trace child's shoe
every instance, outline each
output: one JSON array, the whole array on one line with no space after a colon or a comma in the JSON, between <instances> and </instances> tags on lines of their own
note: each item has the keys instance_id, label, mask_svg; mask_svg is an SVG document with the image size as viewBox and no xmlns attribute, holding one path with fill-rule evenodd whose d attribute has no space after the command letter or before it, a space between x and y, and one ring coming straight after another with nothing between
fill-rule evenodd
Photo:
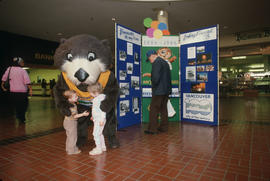
<instances>
[{"instance_id":1,"label":"child's shoe","mask_svg":"<svg viewBox=\"0 0 270 181\"><path fill-rule=\"evenodd\" d=\"M81 153L81 150L78 149L77 151L73 152L67 152L68 155L78 154Z\"/></svg>"},{"instance_id":2,"label":"child's shoe","mask_svg":"<svg viewBox=\"0 0 270 181\"><path fill-rule=\"evenodd\" d=\"M93 149L89 152L89 155L98 155L102 153L102 149L95 148Z\"/></svg>"},{"instance_id":3,"label":"child's shoe","mask_svg":"<svg viewBox=\"0 0 270 181\"><path fill-rule=\"evenodd\" d=\"M81 150L78 149L78 150L73 153L73 154L77 154L81 153Z\"/></svg>"},{"instance_id":4,"label":"child's shoe","mask_svg":"<svg viewBox=\"0 0 270 181\"><path fill-rule=\"evenodd\" d=\"M105 152L107 151L106 147L102 147L102 151Z\"/></svg>"}]
</instances>

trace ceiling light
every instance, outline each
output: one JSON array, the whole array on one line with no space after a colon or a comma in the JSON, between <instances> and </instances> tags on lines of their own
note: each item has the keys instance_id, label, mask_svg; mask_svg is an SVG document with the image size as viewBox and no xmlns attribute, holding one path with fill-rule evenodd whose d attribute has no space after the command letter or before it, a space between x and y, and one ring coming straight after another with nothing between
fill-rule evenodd
<instances>
[{"instance_id":1,"label":"ceiling light","mask_svg":"<svg viewBox=\"0 0 270 181\"><path fill-rule=\"evenodd\" d=\"M263 69L250 69L247 71L252 72L263 72L265 70Z\"/></svg>"},{"instance_id":2,"label":"ceiling light","mask_svg":"<svg viewBox=\"0 0 270 181\"><path fill-rule=\"evenodd\" d=\"M253 64L251 65L247 66L250 68L264 68L264 64Z\"/></svg>"},{"instance_id":3,"label":"ceiling light","mask_svg":"<svg viewBox=\"0 0 270 181\"><path fill-rule=\"evenodd\" d=\"M240 59L246 59L246 56L235 56L237 57L232 57L233 60Z\"/></svg>"},{"instance_id":4,"label":"ceiling light","mask_svg":"<svg viewBox=\"0 0 270 181\"><path fill-rule=\"evenodd\" d=\"M221 72L227 72L227 68L221 68Z\"/></svg>"}]
</instances>

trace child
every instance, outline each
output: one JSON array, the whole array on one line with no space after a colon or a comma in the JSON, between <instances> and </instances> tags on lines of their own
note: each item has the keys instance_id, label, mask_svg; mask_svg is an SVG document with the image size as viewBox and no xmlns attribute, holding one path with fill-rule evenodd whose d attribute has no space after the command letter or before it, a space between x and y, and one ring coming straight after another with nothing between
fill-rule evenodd
<instances>
[{"instance_id":1,"label":"child","mask_svg":"<svg viewBox=\"0 0 270 181\"><path fill-rule=\"evenodd\" d=\"M88 90L90 93L94 98L92 101L93 102L92 111L92 119L94 123L93 134L96 146L96 147L89 152L90 155L96 155L100 154L104 151L106 151L106 147L103 134L103 129L106 122L106 113L101 110L100 107L101 102L105 99L105 94L102 94L103 89L100 83L97 83L88 87Z\"/></svg>"},{"instance_id":2,"label":"child","mask_svg":"<svg viewBox=\"0 0 270 181\"><path fill-rule=\"evenodd\" d=\"M77 119L80 117L89 115L89 112L86 112L86 111L80 114L77 113L77 106L76 104L78 97L75 91L71 90L68 90L63 93L63 94L73 106L73 107L70 108L71 114L71 116L65 116L64 122L63 124L66 131L67 138L66 141L66 151L68 155L77 154L78 154L81 152L76 145L77 139Z\"/></svg>"}]
</instances>

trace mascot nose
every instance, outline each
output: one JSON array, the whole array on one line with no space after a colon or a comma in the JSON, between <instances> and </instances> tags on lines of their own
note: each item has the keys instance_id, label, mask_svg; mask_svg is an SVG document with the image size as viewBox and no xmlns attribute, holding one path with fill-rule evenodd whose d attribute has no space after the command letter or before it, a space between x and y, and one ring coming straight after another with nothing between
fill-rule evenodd
<instances>
[{"instance_id":1,"label":"mascot nose","mask_svg":"<svg viewBox=\"0 0 270 181\"><path fill-rule=\"evenodd\" d=\"M75 77L81 82L84 82L89 76L89 74L81 68L75 73Z\"/></svg>"}]
</instances>

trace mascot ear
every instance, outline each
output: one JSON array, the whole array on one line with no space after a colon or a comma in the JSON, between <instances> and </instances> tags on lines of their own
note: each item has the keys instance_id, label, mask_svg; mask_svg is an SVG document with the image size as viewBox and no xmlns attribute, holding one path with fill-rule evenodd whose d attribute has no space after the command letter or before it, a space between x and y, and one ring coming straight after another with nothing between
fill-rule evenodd
<instances>
[{"instance_id":1,"label":"mascot ear","mask_svg":"<svg viewBox=\"0 0 270 181\"><path fill-rule=\"evenodd\" d=\"M62 44L67 40L65 38L61 38L60 40L60 44Z\"/></svg>"},{"instance_id":2,"label":"mascot ear","mask_svg":"<svg viewBox=\"0 0 270 181\"><path fill-rule=\"evenodd\" d=\"M108 39L103 39L105 40L101 40L102 44L107 47L110 47L110 43Z\"/></svg>"}]
</instances>

